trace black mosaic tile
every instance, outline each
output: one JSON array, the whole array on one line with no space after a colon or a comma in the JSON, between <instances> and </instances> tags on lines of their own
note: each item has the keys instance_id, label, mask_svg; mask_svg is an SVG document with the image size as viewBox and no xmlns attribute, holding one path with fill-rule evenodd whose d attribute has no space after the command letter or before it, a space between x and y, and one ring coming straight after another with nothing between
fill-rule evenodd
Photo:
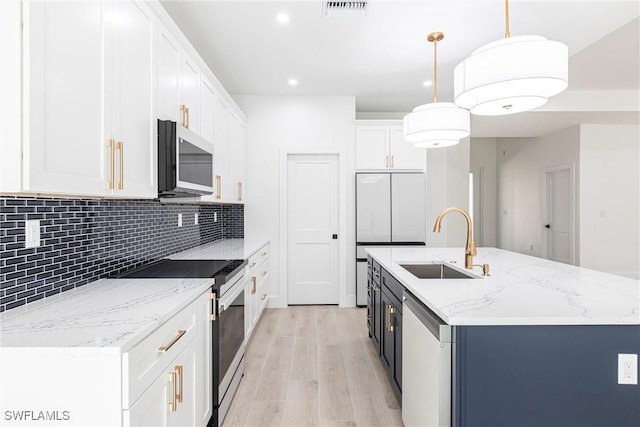
<instances>
[{"instance_id":1,"label":"black mosaic tile","mask_svg":"<svg viewBox=\"0 0 640 427\"><path fill-rule=\"evenodd\" d=\"M242 238L244 234L244 205L209 205L165 203L155 200L100 200L0 197L0 278L2 282L0 300L0 312L8 310L130 269L135 268L177 252L224 238ZM24 224L25 219L41 219L41 247L24 249L25 236ZM183 214L183 227L177 227L178 212ZM198 212L198 226L193 222ZM219 219L213 222L214 212Z\"/></svg>"}]
</instances>

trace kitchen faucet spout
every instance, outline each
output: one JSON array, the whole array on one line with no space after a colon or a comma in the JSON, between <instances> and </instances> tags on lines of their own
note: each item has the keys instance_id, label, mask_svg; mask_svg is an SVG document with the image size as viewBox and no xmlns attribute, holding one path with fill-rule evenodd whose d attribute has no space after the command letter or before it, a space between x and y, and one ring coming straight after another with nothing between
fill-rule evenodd
<instances>
[{"instance_id":1,"label":"kitchen faucet spout","mask_svg":"<svg viewBox=\"0 0 640 427\"><path fill-rule=\"evenodd\" d=\"M455 207L449 207L441 212L438 216L434 225L433 232L438 233L441 231L441 223L444 216L451 212L457 212L461 214L465 217L467 224L467 237L465 249L465 268L469 269L473 269L473 257L477 255L476 245L473 239L473 229L471 217L469 215L465 210Z\"/></svg>"}]
</instances>

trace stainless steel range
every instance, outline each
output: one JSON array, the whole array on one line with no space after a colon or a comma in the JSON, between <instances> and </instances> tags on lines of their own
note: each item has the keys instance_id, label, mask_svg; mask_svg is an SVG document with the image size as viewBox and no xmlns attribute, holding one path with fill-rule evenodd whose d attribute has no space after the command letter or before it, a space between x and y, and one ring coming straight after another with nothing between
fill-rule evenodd
<instances>
[{"instance_id":1,"label":"stainless steel range","mask_svg":"<svg viewBox=\"0 0 640 427\"><path fill-rule=\"evenodd\" d=\"M244 327L245 299L243 281L246 260L162 260L129 272L122 273L119 277L149 278L215 278L215 283L211 289L213 330L212 337L213 415L207 427L220 427L244 373Z\"/></svg>"}]
</instances>

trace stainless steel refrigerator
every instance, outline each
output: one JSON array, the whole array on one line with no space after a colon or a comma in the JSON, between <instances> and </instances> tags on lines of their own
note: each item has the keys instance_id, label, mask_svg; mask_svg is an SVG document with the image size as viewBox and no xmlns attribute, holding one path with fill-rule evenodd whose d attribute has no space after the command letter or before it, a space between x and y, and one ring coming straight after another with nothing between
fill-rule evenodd
<instances>
[{"instance_id":1,"label":"stainless steel refrigerator","mask_svg":"<svg viewBox=\"0 0 640 427\"><path fill-rule=\"evenodd\" d=\"M424 245L426 234L426 179L424 173L414 172L395 172L391 173L356 173L356 305L365 306L367 302L367 269L365 248L372 246L392 246Z\"/></svg>"}]
</instances>

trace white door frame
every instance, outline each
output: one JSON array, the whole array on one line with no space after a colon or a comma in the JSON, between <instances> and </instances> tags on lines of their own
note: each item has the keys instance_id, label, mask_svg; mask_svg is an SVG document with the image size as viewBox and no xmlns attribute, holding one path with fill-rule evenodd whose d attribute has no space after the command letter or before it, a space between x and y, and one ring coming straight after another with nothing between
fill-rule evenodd
<instances>
[{"instance_id":1,"label":"white door frame","mask_svg":"<svg viewBox=\"0 0 640 427\"><path fill-rule=\"evenodd\" d=\"M562 164L546 167L540 169L540 180L541 214L540 219L541 249L540 253L543 258L549 259L549 243L548 238L549 234L544 229L544 225L548 223L548 214L549 208L548 203L547 178L547 174L553 172L569 169L570 186L569 205L570 206L569 219L570 241L569 245L570 255L570 265L576 265L576 226L576 188L575 163L569 163L567 164Z\"/></svg>"},{"instance_id":2,"label":"white door frame","mask_svg":"<svg viewBox=\"0 0 640 427\"><path fill-rule=\"evenodd\" d=\"M349 306L347 291L347 189L347 151L345 146L324 146L280 147L280 159L279 163L280 173L280 204L279 208L280 230L279 236L280 240L280 272L281 276L280 283L280 298L284 306L288 306L288 180L288 155L337 155L338 159L339 182L338 243L338 272L339 306L344 307Z\"/></svg>"}]
</instances>

